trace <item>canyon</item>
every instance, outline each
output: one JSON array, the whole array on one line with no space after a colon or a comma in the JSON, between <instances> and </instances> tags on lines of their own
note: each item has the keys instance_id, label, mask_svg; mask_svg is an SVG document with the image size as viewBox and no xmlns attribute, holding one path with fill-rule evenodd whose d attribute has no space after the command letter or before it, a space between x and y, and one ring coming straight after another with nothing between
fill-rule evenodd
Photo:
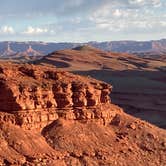
<instances>
[{"instance_id":1,"label":"canyon","mask_svg":"<svg viewBox=\"0 0 166 166\"><path fill-rule=\"evenodd\" d=\"M166 44L166 39L160 39L162 40L141 41L123 40L125 41L109 41L101 42L93 41L81 43L65 42L52 42L32 41L26 42L8 41L4 41L0 42L0 58L6 59L7 58L19 60L21 59L23 61L31 60L31 58L38 58L38 57L46 55L54 51L62 50L67 49L71 49L79 46L88 45L100 49L104 51L108 51L122 53L133 53L141 57L148 54L149 57L155 57L162 56L166 54L166 48L165 50Z\"/></svg>"},{"instance_id":2,"label":"canyon","mask_svg":"<svg viewBox=\"0 0 166 166\"><path fill-rule=\"evenodd\" d=\"M56 68L61 70L70 71L74 73L86 76L90 76L99 80L102 80L108 83L112 84L113 88L111 95L112 101L116 104L121 106L126 112L156 125L163 128L166 128L166 124L165 120L166 116L166 104L165 100L166 96L166 82L165 71L166 63L165 56L157 57L139 57L133 54L121 53L108 52L100 50L90 46L84 45L86 46L81 46L71 49L56 51L46 56L41 59L34 62L36 64L56 66Z\"/></svg>"},{"instance_id":3,"label":"canyon","mask_svg":"<svg viewBox=\"0 0 166 166\"><path fill-rule=\"evenodd\" d=\"M61 165L63 166L76 165L80 166L85 165L127 165L159 165L166 165L166 159L165 155L166 145L166 131L146 122L131 116L125 113L122 108L112 103L110 96L113 87L110 84L94 79L89 76L81 76L60 70L52 66L47 66L28 64L17 64L9 62L0 62L0 121L0 165L27 165L31 166L40 165Z\"/></svg>"}]
</instances>

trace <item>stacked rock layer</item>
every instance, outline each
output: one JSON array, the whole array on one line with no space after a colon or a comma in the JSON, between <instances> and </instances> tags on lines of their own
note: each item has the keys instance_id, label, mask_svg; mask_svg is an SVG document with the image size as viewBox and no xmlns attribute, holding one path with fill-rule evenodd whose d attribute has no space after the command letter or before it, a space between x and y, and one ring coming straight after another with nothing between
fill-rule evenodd
<instances>
[{"instance_id":1,"label":"stacked rock layer","mask_svg":"<svg viewBox=\"0 0 166 166\"><path fill-rule=\"evenodd\" d=\"M7 121L21 126L28 129L32 129L34 128L41 129L48 124L59 118L83 120L94 119L98 119L102 123L106 123L107 119L109 119L115 116L113 111L107 111L109 106L109 110L111 110L111 107L109 95L112 89L111 85L93 79L88 77L83 77L66 72L61 71L57 71L55 68L30 65L26 64L20 65L8 63L2 63L0 66L0 110L0 121Z\"/></svg>"}]
</instances>

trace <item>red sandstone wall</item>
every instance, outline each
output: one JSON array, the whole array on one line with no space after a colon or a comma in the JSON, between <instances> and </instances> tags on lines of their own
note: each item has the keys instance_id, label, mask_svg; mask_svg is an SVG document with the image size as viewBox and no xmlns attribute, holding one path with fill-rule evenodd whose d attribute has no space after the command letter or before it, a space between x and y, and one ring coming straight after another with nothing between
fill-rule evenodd
<instances>
[{"instance_id":1,"label":"red sandstone wall","mask_svg":"<svg viewBox=\"0 0 166 166\"><path fill-rule=\"evenodd\" d=\"M103 110L103 112L96 110L101 110L102 106L110 102L109 94L111 90L111 86L105 83L91 79L92 78L85 78L80 76L76 76L72 74L63 72L57 72L56 70L52 70L39 67L35 67L31 65L22 66L12 65L11 67L1 68L0 73L0 111L3 112L9 113L12 122L26 128L41 128L45 126L60 117L68 119L91 119L109 117L108 113ZM1 120L5 120L2 114Z\"/></svg>"}]
</instances>

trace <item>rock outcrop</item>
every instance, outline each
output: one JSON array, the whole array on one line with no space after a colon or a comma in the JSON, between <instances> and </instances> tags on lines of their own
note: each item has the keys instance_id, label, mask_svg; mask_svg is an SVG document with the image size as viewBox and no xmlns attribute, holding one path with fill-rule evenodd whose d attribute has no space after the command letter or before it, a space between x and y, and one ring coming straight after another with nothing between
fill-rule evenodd
<instances>
[{"instance_id":1,"label":"rock outcrop","mask_svg":"<svg viewBox=\"0 0 166 166\"><path fill-rule=\"evenodd\" d=\"M153 165L157 166L166 165L165 150L166 152L166 133L165 131L145 122L130 116L124 113L121 108L111 103L109 95L112 89L111 85L93 79L88 77L83 77L66 72L58 71L54 68L49 67L37 66L25 64L21 65L9 63L1 63L0 66L0 165L4 166L9 165L27 166L46 165L51 166L55 165L62 166L86 166L97 166L101 165L106 166L111 165L124 166L135 165L142 166Z\"/></svg>"},{"instance_id":2,"label":"rock outcrop","mask_svg":"<svg viewBox=\"0 0 166 166\"><path fill-rule=\"evenodd\" d=\"M1 65L0 70L0 96L1 112L0 119L5 121L9 121L14 124L21 126L28 129L36 128L41 129L48 124L61 117L68 119L92 119L97 117L98 119L103 118L106 116L112 116L107 114L113 114L104 111L100 113L101 107L110 107L109 103L110 103L109 95L112 88L111 86L103 82L94 80L90 78L86 78L79 76L74 75L70 73L59 71L59 72L52 68L44 67L41 69L33 65L17 65L9 64L9 68L6 63L6 65ZM100 112L96 114L95 112Z\"/></svg>"},{"instance_id":3,"label":"rock outcrop","mask_svg":"<svg viewBox=\"0 0 166 166\"><path fill-rule=\"evenodd\" d=\"M140 118L158 126L166 129L166 104L165 100L166 96L166 79L164 69L166 65L166 61L163 57L156 54L153 56L147 55L138 56L129 54L108 52L97 49L88 45L84 45L71 49L56 51L34 62L34 63L38 64L47 65L53 65L66 71L71 71L78 74L83 75L89 75L97 79L102 80L108 83L111 83L114 87L111 98L114 104L120 105L126 113L129 113L134 116ZM149 118L149 114L151 115Z\"/></svg>"}]
</instances>

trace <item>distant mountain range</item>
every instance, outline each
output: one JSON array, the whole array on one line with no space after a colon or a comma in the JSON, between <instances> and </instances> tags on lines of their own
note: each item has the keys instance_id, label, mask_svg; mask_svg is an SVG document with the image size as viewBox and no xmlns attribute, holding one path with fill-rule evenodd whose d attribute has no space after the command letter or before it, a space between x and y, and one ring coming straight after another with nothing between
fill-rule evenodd
<instances>
[{"instance_id":1,"label":"distant mountain range","mask_svg":"<svg viewBox=\"0 0 166 166\"><path fill-rule=\"evenodd\" d=\"M144 53L148 53L150 55L160 54L165 54L166 52L166 39L160 39L162 40L142 41L118 41L98 42L77 43L56 43L36 42L32 41L28 42L0 42L0 57L2 58L26 56L41 56L46 55L54 51L62 50L65 49L69 49L82 45L88 45L101 49L105 51L134 53L139 55L144 55Z\"/></svg>"}]
</instances>

